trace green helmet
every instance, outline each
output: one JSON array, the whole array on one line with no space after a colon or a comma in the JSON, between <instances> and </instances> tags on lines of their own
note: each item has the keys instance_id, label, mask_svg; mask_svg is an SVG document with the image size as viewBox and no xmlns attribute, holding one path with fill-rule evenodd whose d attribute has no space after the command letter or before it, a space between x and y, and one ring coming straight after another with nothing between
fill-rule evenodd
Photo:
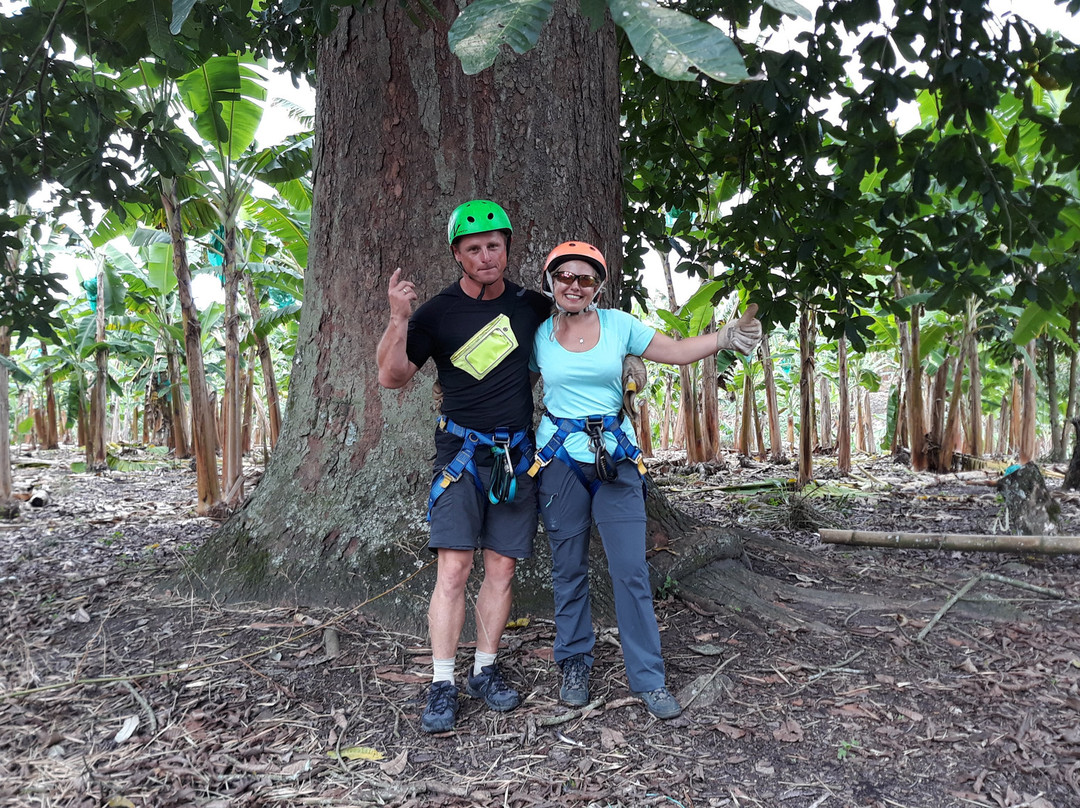
<instances>
[{"instance_id":1,"label":"green helmet","mask_svg":"<svg viewBox=\"0 0 1080 808\"><path fill-rule=\"evenodd\" d=\"M448 224L448 243L452 246L457 238L462 236L498 230L506 230L508 242L513 231L510 221L505 211L496 203L486 200L472 200L458 206L451 214Z\"/></svg>"}]
</instances>

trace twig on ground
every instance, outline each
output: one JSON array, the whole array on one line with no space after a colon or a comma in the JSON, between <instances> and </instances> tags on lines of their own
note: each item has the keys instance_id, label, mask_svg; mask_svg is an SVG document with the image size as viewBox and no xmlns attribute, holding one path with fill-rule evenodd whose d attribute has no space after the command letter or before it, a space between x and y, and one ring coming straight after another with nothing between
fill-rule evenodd
<instances>
[{"instance_id":1,"label":"twig on ground","mask_svg":"<svg viewBox=\"0 0 1080 808\"><path fill-rule=\"evenodd\" d=\"M602 708L605 703L605 699L597 699L582 707L560 715L541 718L536 721L537 725L546 727L557 726L568 722L580 717L588 711Z\"/></svg>"},{"instance_id":2,"label":"twig on ground","mask_svg":"<svg viewBox=\"0 0 1080 808\"><path fill-rule=\"evenodd\" d=\"M718 666L709 678L694 694L683 706L684 709L688 708L694 701L712 682L721 671L728 665L738 658L741 654L735 654L727 659Z\"/></svg>"},{"instance_id":3,"label":"twig on ground","mask_svg":"<svg viewBox=\"0 0 1080 808\"><path fill-rule=\"evenodd\" d=\"M152 735L156 734L158 725L155 714L149 703L134 687L131 682L126 680L121 682L133 697L143 709L147 716L149 727L149 734Z\"/></svg>"},{"instance_id":4,"label":"twig on ground","mask_svg":"<svg viewBox=\"0 0 1080 808\"><path fill-rule=\"evenodd\" d=\"M968 592L982 580L991 580L1057 598L1062 599L1066 597L1065 593L1059 590L1042 587L1025 582L988 572L982 572L971 579L953 595L952 595L919 633L916 637L916 641L922 641L939 620Z\"/></svg>"}]
</instances>

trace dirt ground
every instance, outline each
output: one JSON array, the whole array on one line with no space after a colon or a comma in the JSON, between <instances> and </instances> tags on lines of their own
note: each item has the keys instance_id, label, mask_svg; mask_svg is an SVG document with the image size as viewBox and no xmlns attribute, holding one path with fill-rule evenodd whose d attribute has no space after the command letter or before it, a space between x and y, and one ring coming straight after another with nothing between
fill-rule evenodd
<instances>
[{"instance_id":1,"label":"dirt ground","mask_svg":"<svg viewBox=\"0 0 1080 808\"><path fill-rule=\"evenodd\" d=\"M989 472L961 478L918 475L880 458L857 457L855 474L841 478L821 459L825 487L811 497L750 484L791 475L790 467L729 462L691 470L668 458L652 468L672 498L703 519L748 530L747 568L807 597L777 596L775 604L803 622L766 620L732 607L713 614L676 596L678 581L665 586L657 603L670 685L688 709L675 721L655 722L626 689L615 633L602 626L590 707L573 711L557 703L558 675L551 660L552 624L540 617L507 631L501 664L526 701L514 712L496 715L466 696L455 732L432 738L418 729L431 659L423 637L404 635L357 614L294 607L225 606L165 588L215 524L193 516L194 476L187 465L135 451L128 467L99 476L70 473L70 450L16 456L16 487L48 489L50 502L0 526L0 805L9 806L593 806L939 808L945 806L1080 806L1080 586L1078 557L866 549L823 544L809 525L818 519L857 529L963 533L1001 532L1002 509ZM1058 491L1061 469L1044 468L1050 488L1062 507L1060 534L1080 535L1078 497ZM973 580L963 598L934 622L935 613ZM458 675L472 657L462 649Z\"/></svg>"}]
</instances>

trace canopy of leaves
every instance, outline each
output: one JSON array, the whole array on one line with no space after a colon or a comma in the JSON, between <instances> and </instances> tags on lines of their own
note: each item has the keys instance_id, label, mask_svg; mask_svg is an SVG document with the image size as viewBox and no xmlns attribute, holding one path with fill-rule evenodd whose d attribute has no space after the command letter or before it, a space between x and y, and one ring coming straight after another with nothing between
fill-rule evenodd
<instances>
[{"instance_id":1,"label":"canopy of leaves","mask_svg":"<svg viewBox=\"0 0 1080 808\"><path fill-rule=\"evenodd\" d=\"M817 11L814 34L801 37L804 52L745 43L747 67L762 80L734 85L667 82L627 53L623 65L628 238L667 252L675 246L684 257L681 269L707 278L722 267L717 298L739 284L754 290L768 321L790 323L803 302L825 313L825 334L844 331L858 350L869 336L869 319L857 312L880 305L897 311L891 275L897 271L911 287L933 291L928 306L959 312L968 296L982 296L1002 278L1011 278L1014 298L1045 305L1068 288L1078 293L1075 174L1080 158L1079 54L1073 42L1053 39L1014 16L997 20L981 2L913 0L897 5L895 19L884 18L875 0L824 3ZM719 15L742 27L757 4L743 2L695 3L697 16ZM895 123L902 106L923 103L923 124L902 132ZM1073 87L1056 115L1040 102L1043 86ZM1001 137L1000 109L1008 109L1013 122ZM630 270L641 253L631 250ZM763 26L778 21L763 13Z\"/></svg>"}]
</instances>

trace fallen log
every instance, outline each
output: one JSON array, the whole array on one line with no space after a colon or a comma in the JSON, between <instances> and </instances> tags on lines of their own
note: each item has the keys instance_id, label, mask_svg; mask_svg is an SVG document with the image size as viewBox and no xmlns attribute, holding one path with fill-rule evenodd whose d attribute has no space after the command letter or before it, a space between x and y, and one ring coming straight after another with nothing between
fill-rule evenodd
<instances>
[{"instance_id":1,"label":"fallen log","mask_svg":"<svg viewBox=\"0 0 1080 808\"><path fill-rule=\"evenodd\" d=\"M820 529L819 533L821 540L826 543L860 546L886 547L900 549L946 550L1056 554L1080 554L1080 536L956 534L938 534Z\"/></svg>"}]
</instances>

